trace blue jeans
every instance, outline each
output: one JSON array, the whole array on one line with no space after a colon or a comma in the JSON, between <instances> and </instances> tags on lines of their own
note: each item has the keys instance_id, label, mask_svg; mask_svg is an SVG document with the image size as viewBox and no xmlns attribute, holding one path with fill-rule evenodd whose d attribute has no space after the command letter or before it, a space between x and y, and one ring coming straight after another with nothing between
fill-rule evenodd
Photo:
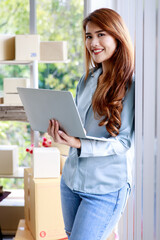
<instances>
[{"instance_id":1,"label":"blue jeans","mask_svg":"<svg viewBox=\"0 0 160 240\"><path fill-rule=\"evenodd\" d=\"M65 228L69 240L105 240L109 236L117 222L118 222L125 208L130 191L129 184L126 183L126 185L117 191L106 194L91 194L80 192L74 190L72 191L65 183L62 176L61 181L61 199L63 216Z\"/></svg>"}]
</instances>

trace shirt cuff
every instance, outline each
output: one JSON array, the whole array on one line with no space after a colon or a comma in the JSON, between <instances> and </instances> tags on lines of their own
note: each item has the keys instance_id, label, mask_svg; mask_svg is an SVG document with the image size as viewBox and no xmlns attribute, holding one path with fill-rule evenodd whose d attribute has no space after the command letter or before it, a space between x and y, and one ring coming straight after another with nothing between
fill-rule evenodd
<instances>
[{"instance_id":1,"label":"shirt cuff","mask_svg":"<svg viewBox=\"0 0 160 240\"><path fill-rule=\"evenodd\" d=\"M92 141L94 140L89 141L91 140L81 139L80 138L81 144L81 148L79 157L87 157L85 156L89 157L93 155L93 150Z\"/></svg>"}]
</instances>

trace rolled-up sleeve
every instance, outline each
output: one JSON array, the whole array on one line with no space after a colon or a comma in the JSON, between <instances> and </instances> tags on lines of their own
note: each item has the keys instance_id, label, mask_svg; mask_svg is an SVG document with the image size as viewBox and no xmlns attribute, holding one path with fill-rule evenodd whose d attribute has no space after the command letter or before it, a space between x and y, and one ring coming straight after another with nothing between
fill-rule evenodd
<instances>
[{"instance_id":1,"label":"rolled-up sleeve","mask_svg":"<svg viewBox=\"0 0 160 240\"><path fill-rule=\"evenodd\" d=\"M81 141L81 150L79 153L79 157L83 158L84 157L93 157L104 156L125 154L127 151L131 146L132 136L134 129L134 118L135 110L134 112L135 92L135 82L133 81L131 87L127 93L123 102L123 109L121 115L121 126L120 131L118 136L105 139L107 141L103 141L88 139L80 139Z\"/></svg>"}]
</instances>

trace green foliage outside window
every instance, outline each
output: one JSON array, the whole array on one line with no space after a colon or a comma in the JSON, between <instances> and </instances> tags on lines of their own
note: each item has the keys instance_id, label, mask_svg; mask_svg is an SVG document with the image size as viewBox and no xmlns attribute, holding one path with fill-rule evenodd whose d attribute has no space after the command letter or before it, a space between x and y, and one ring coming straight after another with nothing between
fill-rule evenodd
<instances>
[{"instance_id":1,"label":"green foliage outside window","mask_svg":"<svg viewBox=\"0 0 160 240\"><path fill-rule=\"evenodd\" d=\"M68 57L70 61L69 63L48 64L39 64L39 88L46 88L64 90L68 90L72 92L74 96L77 83L83 72L82 26L81 25L83 17L83 0L37 0L37 32L40 36L41 41L67 41L68 45ZM0 34L29 34L29 0L0 0L0 12L1 16L0 21ZM12 122L0 121L0 145L5 144L14 144L19 146L19 165L24 166L30 166L31 161L30 156L25 150L30 144L30 128L29 124L20 122ZM30 77L30 71L29 66L21 65L0 65L0 90L3 90L3 78L8 77ZM6 188L23 188L23 181L20 179L4 179L6 178L0 180L0 185L2 184Z\"/></svg>"}]
</instances>

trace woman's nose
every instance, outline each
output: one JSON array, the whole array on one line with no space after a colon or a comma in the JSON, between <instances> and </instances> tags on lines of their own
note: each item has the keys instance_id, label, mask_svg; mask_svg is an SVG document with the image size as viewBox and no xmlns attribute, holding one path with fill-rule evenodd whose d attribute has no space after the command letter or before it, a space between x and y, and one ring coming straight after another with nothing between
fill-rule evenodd
<instances>
[{"instance_id":1,"label":"woman's nose","mask_svg":"<svg viewBox=\"0 0 160 240\"><path fill-rule=\"evenodd\" d=\"M100 45L99 44L98 39L96 38L92 38L91 45L93 47Z\"/></svg>"}]
</instances>

